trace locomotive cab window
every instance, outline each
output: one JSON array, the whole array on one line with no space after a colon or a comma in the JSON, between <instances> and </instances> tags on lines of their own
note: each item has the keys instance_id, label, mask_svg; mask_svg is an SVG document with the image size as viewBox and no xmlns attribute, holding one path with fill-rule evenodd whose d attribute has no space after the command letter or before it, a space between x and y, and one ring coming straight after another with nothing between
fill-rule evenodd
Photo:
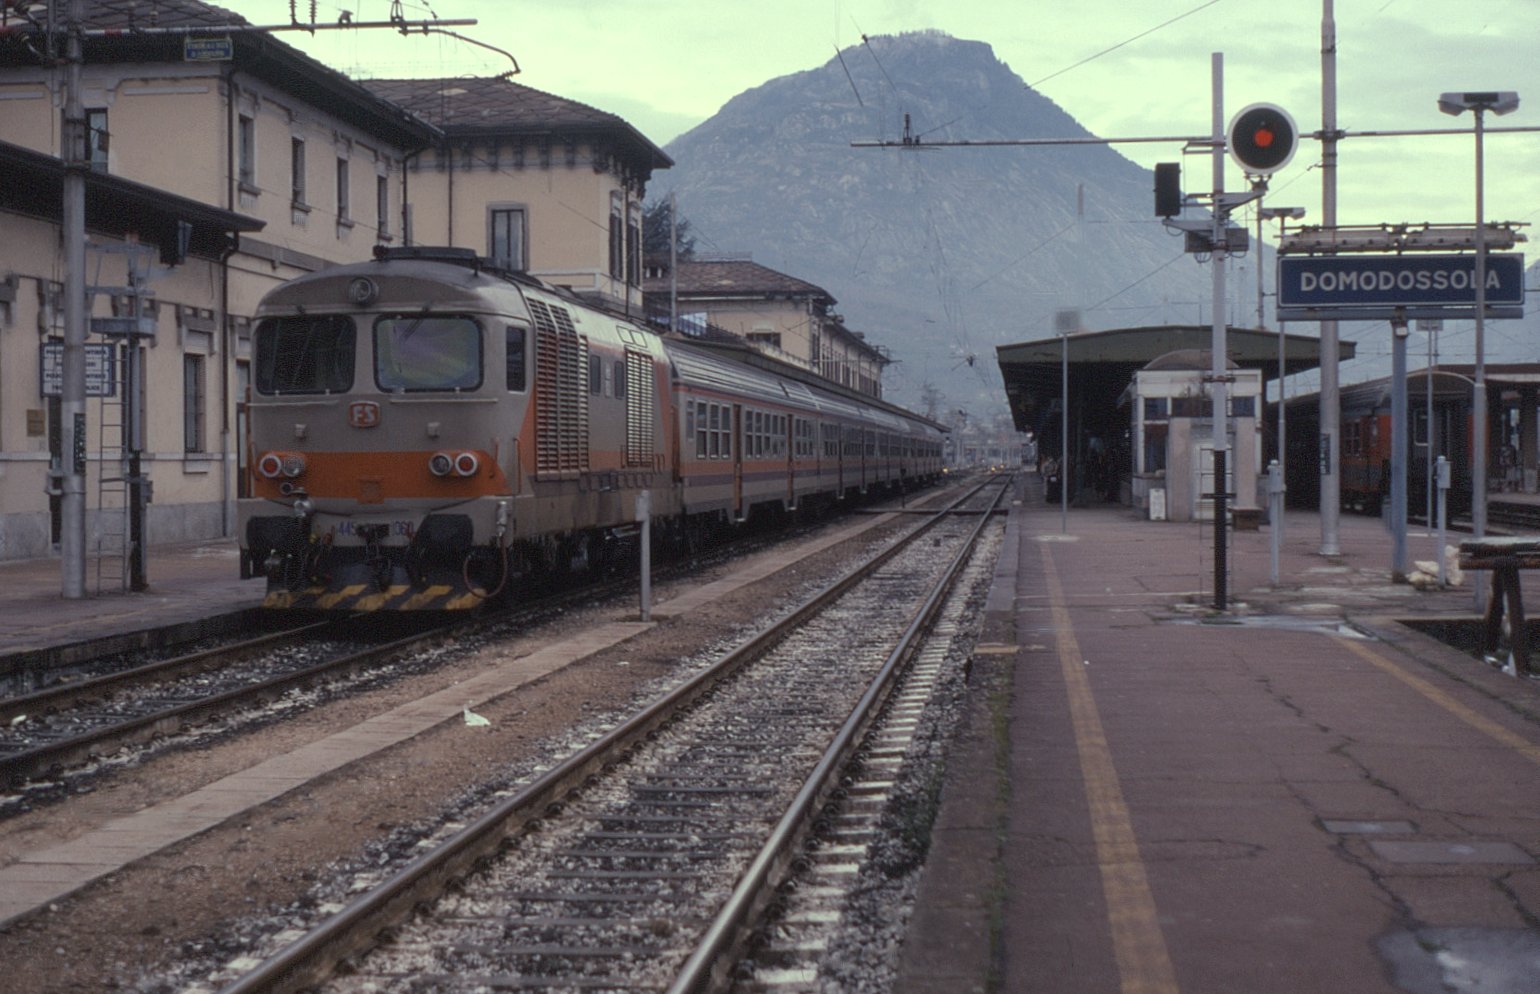
<instances>
[{"instance_id":1,"label":"locomotive cab window","mask_svg":"<svg viewBox=\"0 0 1540 994\"><path fill-rule=\"evenodd\" d=\"M482 341L479 325L469 317L458 315L385 315L376 321L374 328L375 380L382 391L450 391L473 390L482 384Z\"/></svg>"},{"instance_id":2,"label":"locomotive cab window","mask_svg":"<svg viewBox=\"0 0 1540 994\"><path fill-rule=\"evenodd\" d=\"M259 323L254 336L256 357L254 385L258 393L266 395L336 393L351 390L354 379L355 331L352 320L344 315L270 318Z\"/></svg>"}]
</instances>

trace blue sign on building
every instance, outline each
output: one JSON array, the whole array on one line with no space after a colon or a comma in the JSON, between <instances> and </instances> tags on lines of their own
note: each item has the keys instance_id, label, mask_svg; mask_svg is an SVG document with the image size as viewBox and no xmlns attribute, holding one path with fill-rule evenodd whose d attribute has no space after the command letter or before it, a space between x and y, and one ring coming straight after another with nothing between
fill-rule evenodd
<instances>
[{"instance_id":1,"label":"blue sign on building","mask_svg":"<svg viewBox=\"0 0 1540 994\"><path fill-rule=\"evenodd\" d=\"M1279 321L1344 319L1387 320L1395 318L1472 318L1476 301L1476 257L1472 254L1408 254L1396 255L1285 256L1278 259L1277 290ZM1524 270L1522 253L1489 253L1485 273L1487 316L1495 318L1522 318L1524 298Z\"/></svg>"}]
</instances>

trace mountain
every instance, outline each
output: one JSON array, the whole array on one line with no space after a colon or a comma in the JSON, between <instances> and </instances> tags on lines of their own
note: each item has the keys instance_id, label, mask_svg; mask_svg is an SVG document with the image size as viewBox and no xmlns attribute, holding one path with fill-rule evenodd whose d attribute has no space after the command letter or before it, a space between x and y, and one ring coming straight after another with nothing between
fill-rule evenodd
<instances>
[{"instance_id":1,"label":"mountain","mask_svg":"<svg viewBox=\"0 0 1540 994\"><path fill-rule=\"evenodd\" d=\"M702 255L747 253L757 262L820 285L836 297L847 324L896 359L884 377L888 397L917 408L927 384L943 394L939 410L968 409L975 419L1005 412L994 346L1053 335L1057 310L1078 308L1086 329L1210 320L1211 276L1153 216L1153 174L1105 145L982 147L936 149L852 147L852 141L900 140L907 120L913 136L937 142L1089 137L1089 133L1053 102L1034 91L984 43L920 32L866 39L817 68L778 78L732 98L715 116L665 146L677 166L652 178L650 196L675 193ZM1232 321L1255 324L1255 275L1233 277ZM1207 187L1207 159L1189 177L1194 187Z\"/></svg>"}]
</instances>

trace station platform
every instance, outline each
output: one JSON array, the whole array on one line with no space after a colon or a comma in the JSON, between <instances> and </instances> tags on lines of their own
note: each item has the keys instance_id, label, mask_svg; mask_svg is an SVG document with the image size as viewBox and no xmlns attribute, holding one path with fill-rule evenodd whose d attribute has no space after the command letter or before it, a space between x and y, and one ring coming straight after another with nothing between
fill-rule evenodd
<instances>
[{"instance_id":1,"label":"station platform","mask_svg":"<svg viewBox=\"0 0 1540 994\"><path fill-rule=\"evenodd\" d=\"M67 644L213 617L259 606L266 589L263 579L239 579L239 549L234 539L152 546L145 559L146 591L123 591L121 582L99 585L94 561L87 560L84 598L64 598L64 566L59 558L0 561L0 656L40 651Z\"/></svg>"},{"instance_id":2,"label":"station platform","mask_svg":"<svg viewBox=\"0 0 1540 994\"><path fill-rule=\"evenodd\" d=\"M1472 624L1479 618L1470 574L1459 588L1422 590L1391 579L1391 539L1379 519L1343 514L1336 555L1322 555L1319 517L1313 513L1285 517L1278 583L1271 582L1270 528L1232 533L1228 611L1213 611L1212 525L1145 521L1118 504L1067 510L1043 502L1039 490L1013 507L971 667L968 715L949 756L939 815L904 943L895 994L1111 992L1153 994L1405 994L1534 992L1540 967L1540 681L1519 678L1402 622ZM1412 534L1409 559L1436 561L1435 537Z\"/></svg>"}]
</instances>

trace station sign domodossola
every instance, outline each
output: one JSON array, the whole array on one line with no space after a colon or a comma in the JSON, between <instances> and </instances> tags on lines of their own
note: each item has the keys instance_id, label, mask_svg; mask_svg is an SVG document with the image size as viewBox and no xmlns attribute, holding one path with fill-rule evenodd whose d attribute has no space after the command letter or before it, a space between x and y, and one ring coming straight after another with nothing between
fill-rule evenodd
<instances>
[{"instance_id":1,"label":"station sign domodossola","mask_svg":"<svg viewBox=\"0 0 1540 994\"><path fill-rule=\"evenodd\" d=\"M1278 320L1283 321L1350 320L1387 320L1425 318L1455 319L1473 316L1476 302L1476 257L1471 254L1410 254L1392 255L1283 256L1278 259L1277 288ZM1487 255L1485 271L1486 316L1492 318L1518 318L1523 316L1524 292L1523 253L1494 253Z\"/></svg>"}]
</instances>

